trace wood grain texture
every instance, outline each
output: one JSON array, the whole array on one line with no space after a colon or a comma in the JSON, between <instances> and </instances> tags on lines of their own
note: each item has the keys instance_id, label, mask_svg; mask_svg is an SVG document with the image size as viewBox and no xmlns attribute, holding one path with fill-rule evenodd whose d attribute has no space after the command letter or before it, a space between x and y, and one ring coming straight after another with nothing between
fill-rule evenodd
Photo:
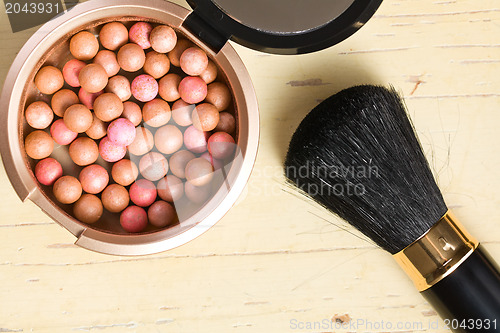
<instances>
[{"instance_id":1,"label":"wood grain texture","mask_svg":"<svg viewBox=\"0 0 500 333\"><path fill-rule=\"evenodd\" d=\"M327 50L301 56L279 56L264 54L234 45L250 72L258 96L262 124L259 153L254 171L245 192L232 210L214 227L194 241L164 253L141 257L117 257L93 253L73 245L74 237L56 224L30 202L22 203L15 194L2 167L0 176L0 332L306 332L370 332L381 331L367 325L390 321L394 326L387 332L446 332L437 316L390 257L346 224L300 196L283 183L281 166L291 135L307 112L322 100L343 88L362 83L392 84L404 93L415 125L448 204L472 233L481 240L494 257L500 258L500 214L498 210L500 194L498 127L500 123L500 6L497 0L385 0L373 19L354 36ZM12 34L6 16L2 11L0 18L0 84L4 80L9 67L22 45L36 29ZM331 323L331 319L366 325L340 330L330 327L299 328L299 324ZM428 325L437 321L439 329ZM397 322L411 327L397 327Z\"/></svg>"}]
</instances>

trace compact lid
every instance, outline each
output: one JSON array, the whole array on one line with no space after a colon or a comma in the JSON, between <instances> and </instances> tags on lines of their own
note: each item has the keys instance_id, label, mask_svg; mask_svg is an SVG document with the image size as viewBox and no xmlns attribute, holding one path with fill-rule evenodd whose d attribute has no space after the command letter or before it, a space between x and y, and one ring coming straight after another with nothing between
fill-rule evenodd
<instances>
[{"instance_id":1,"label":"compact lid","mask_svg":"<svg viewBox=\"0 0 500 333\"><path fill-rule=\"evenodd\" d=\"M188 27L192 26L197 34L203 38L213 40L215 48L220 45L221 39L230 39L242 45L265 52L281 54L295 54L312 52L320 50L341 42L362 27L375 12L383 0L244 0L188 0L194 11L186 21ZM224 37L218 39L211 36L207 29L212 30ZM205 24L199 24L202 20Z\"/></svg>"}]
</instances>

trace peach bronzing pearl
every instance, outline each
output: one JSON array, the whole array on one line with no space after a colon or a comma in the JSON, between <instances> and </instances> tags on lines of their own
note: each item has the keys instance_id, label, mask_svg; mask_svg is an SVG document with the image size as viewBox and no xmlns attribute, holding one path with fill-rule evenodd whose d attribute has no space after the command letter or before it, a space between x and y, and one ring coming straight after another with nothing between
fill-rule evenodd
<instances>
[{"instance_id":1,"label":"peach bronzing pearl","mask_svg":"<svg viewBox=\"0 0 500 333\"><path fill-rule=\"evenodd\" d=\"M81 69L78 77L80 84L83 89L89 93L96 93L104 89L108 82L108 75L105 69L99 64L89 64Z\"/></svg>"},{"instance_id":2,"label":"peach bronzing pearl","mask_svg":"<svg viewBox=\"0 0 500 333\"><path fill-rule=\"evenodd\" d=\"M48 133L41 130L37 130L30 133L26 138L24 143L25 147L26 154L30 157L34 159L42 159L48 157L53 152L54 142L52 138Z\"/></svg>"},{"instance_id":3,"label":"peach bronzing pearl","mask_svg":"<svg viewBox=\"0 0 500 333\"><path fill-rule=\"evenodd\" d=\"M214 62L210 60L209 59L207 67L204 72L203 72L198 76L201 78L205 81L206 84L209 84L213 82L217 77L217 68Z\"/></svg>"},{"instance_id":4,"label":"peach bronzing pearl","mask_svg":"<svg viewBox=\"0 0 500 333\"><path fill-rule=\"evenodd\" d=\"M151 152L144 155L140 160L139 165L139 169L142 176L146 179L152 181L157 181L164 177L167 173L169 169L168 162L164 155L156 152Z\"/></svg>"},{"instance_id":5,"label":"peach bronzing pearl","mask_svg":"<svg viewBox=\"0 0 500 333\"><path fill-rule=\"evenodd\" d=\"M109 93L113 93L119 97L122 102L126 101L132 96L131 92L131 88L129 80L124 76L118 75L117 75L110 78L107 85L105 89L105 91Z\"/></svg>"},{"instance_id":6,"label":"peach bronzing pearl","mask_svg":"<svg viewBox=\"0 0 500 333\"><path fill-rule=\"evenodd\" d=\"M146 54L146 59L144 65L144 72L150 75L155 79L159 79L169 72L170 66L170 62L168 58L165 54L159 53L155 51L151 51Z\"/></svg>"},{"instance_id":7,"label":"peach bronzing pearl","mask_svg":"<svg viewBox=\"0 0 500 333\"><path fill-rule=\"evenodd\" d=\"M123 103L123 111L121 115L121 117L125 118L132 122L135 126L139 126L142 121L142 112L140 107L135 103L130 101L127 101Z\"/></svg>"},{"instance_id":8,"label":"peach bronzing pearl","mask_svg":"<svg viewBox=\"0 0 500 333\"><path fill-rule=\"evenodd\" d=\"M175 122L180 126L184 127L188 126L192 124L192 113L196 105L192 104L189 104L180 99L179 98L172 106L172 117Z\"/></svg>"},{"instance_id":9,"label":"peach bronzing pearl","mask_svg":"<svg viewBox=\"0 0 500 333\"><path fill-rule=\"evenodd\" d=\"M114 51L124 45L128 42L128 31L126 27L120 22L111 22L104 25L101 29L99 35L99 40L103 47L109 50Z\"/></svg>"},{"instance_id":10,"label":"peach bronzing pearl","mask_svg":"<svg viewBox=\"0 0 500 333\"><path fill-rule=\"evenodd\" d=\"M173 206L167 202L159 200L161 201L157 201L150 206L148 210L148 215L149 223L157 227L164 227L173 223L177 219L177 215Z\"/></svg>"},{"instance_id":11,"label":"peach bronzing pearl","mask_svg":"<svg viewBox=\"0 0 500 333\"><path fill-rule=\"evenodd\" d=\"M150 130L139 125L136 129L136 136L133 142L127 148L130 153L137 156L143 155L150 151L154 146L154 139L153 135Z\"/></svg>"},{"instance_id":12,"label":"peach bronzing pearl","mask_svg":"<svg viewBox=\"0 0 500 333\"><path fill-rule=\"evenodd\" d=\"M99 151L97 143L93 140L87 137L79 137L70 144L69 149L69 154L72 160L76 165L83 166L89 165L93 163L98 159L99 155Z\"/></svg>"},{"instance_id":13,"label":"peach bronzing pearl","mask_svg":"<svg viewBox=\"0 0 500 333\"><path fill-rule=\"evenodd\" d=\"M163 154L173 154L181 148L183 144L183 135L181 131L177 127L173 125L165 125L157 130L154 136L154 140L156 148Z\"/></svg>"},{"instance_id":14,"label":"peach bronzing pearl","mask_svg":"<svg viewBox=\"0 0 500 333\"><path fill-rule=\"evenodd\" d=\"M101 195L102 202L104 206L104 208L112 213L118 213L124 210L128 205L130 200L129 198L129 194L126 188L118 184L112 184L105 188Z\"/></svg>"},{"instance_id":15,"label":"peach bronzing pearl","mask_svg":"<svg viewBox=\"0 0 500 333\"><path fill-rule=\"evenodd\" d=\"M196 106L192 113L192 117L193 126L199 130L204 131L212 131L216 127L219 122L219 112L215 106L209 103L203 103Z\"/></svg>"},{"instance_id":16,"label":"peach bronzing pearl","mask_svg":"<svg viewBox=\"0 0 500 333\"><path fill-rule=\"evenodd\" d=\"M169 202L174 202L182 198L184 194L184 185L182 181L177 177L173 175L167 175L166 177L161 179L157 184L157 188L158 196L162 199Z\"/></svg>"},{"instance_id":17,"label":"peach bronzing pearl","mask_svg":"<svg viewBox=\"0 0 500 333\"><path fill-rule=\"evenodd\" d=\"M120 66L124 71L131 72L135 72L139 70L143 67L145 60L145 54L143 49L138 45L133 43L129 43L122 46L119 50L117 54L117 60Z\"/></svg>"},{"instance_id":18,"label":"peach bronzing pearl","mask_svg":"<svg viewBox=\"0 0 500 333\"><path fill-rule=\"evenodd\" d=\"M161 99L156 98L144 104L142 111L142 116L145 123L150 126L155 127L160 127L168 123L171 117L171 112L169 104L165 101Z\"/></svg>"},{"instance_id":19,"label":"peach bronzing pearl","mask_svg":"<svg viewBox=\"0 0 500 333\"><path fill-rule=\"evenodd\" d=\"M114 52L107 50L102 50L98 52L93 61L93 63L101 65L104 69L109 77L111 77L115 75L119 72L120 68L120 67L117 61L116 55Z\"/></svg>"},{"instance_id":20,"label":"peach bronzing pearl","mask_svg":"<svg viewBox=\"0 0 500 333\"><path fill-rule=\"evenodd\" d=\"M177 43L173 49L169 52L168 51L168 56L171 63L173 65L177 67L180 67L180 58L183 52L188 48L194 45L192 42L185 39L178 39Z\"/></svg>"},{"instance_id":21,"label":"peach bronzing pearl","mask_svg":"<svg viewBox=\"0 0 500 333\"><path fill-rule=\"evenodd\" d=\"M67 109L64 113L63 119L65 124L68 128L74 132L78 133L82 133L88 130L92 124L93 120L93 116L91 112L87 107L82 104L74 104Z\"/></svg>"},{"instance_id":22,"label":"peach bronzing pearl","mask_svg":"<svg viewBox=\"0 0 500 333\"><path fill-rule=\"evenodd\" d=\"M99 43L96 37L91 33L87 31L81 31L72 37L70 41L69 49L72 55L77 59L85 61L92 59L97 53L99 49Z\"/></svg>"},{"instance_id":23,"label":"peach bronzing pearl","mask_svg":"<svg viewBox=\"0 0 500 333\"><path fill-rule=\"evenodd\" d=\"M53 192L55 197L60 203L65 204L71 204L77 201L81 197L82 191L82 187L79 181L75 177L69 176L63 176L56 181L53 186Z\"/></svg>"},{"instance_id":24,"label":"peach bronzing pearl","mask_svg":"<svg viewBox=\"0 0 500 333\"><path fill-rule=\"evenodd\" d=\"M180 66L183 71L188 75L192 76L196 76L200 75L207 69L208 65L208 59L207 55L204 51L197 47L190 47L183 52L180 58Z\"/></svg>"},{"instance_id":25,"label":"peach bronzing pearl","mask_svg":"<svg viewBox=\"0 0 500 333\"><path fill-rule=\"evenodd\" d=\"M179 99L180 97L178 88L182 78L178 75L174 73L169 73L159 80L159 94L161 98L168 102L173 102Z\"/></svg>"},{"instance_id":26,"label":"peach bronzing pearl","mask_svg":"<svg viewBox=\"0 0 500 333\"><path fill-rule=\"evenodd\" d=\"M52 97L51 102L51 106L54 113L59 117L63 117L66 110L71 106L75 104L79 104L80 102L78 97L74 91L67 89L62 89L55 93Z\"/></svg>"},{"instance_id":27,"label":"peach bronzing pearl","mask_svg":"<svg viewBox=\"0 0 500 333\"><path fill-rule=\"evenodd\" d=\"M97 164L93 164L86 167L80 172L79 179L83 189L86 193L97 194L103 191L107 186L109 181L109 177L108 173L105 168Z\"/></svg>"},{"instance_id":28,"label":"peach bronzing pearl","mask_svg":"<svg viewBox=\"0 0 500 333\"><path fill-rule=\"evenodd\" d=\"M97 222L101 217L103 213L103 205L101 201L97 196L90 194L83 194L78 201L76 201L73 207L73 212L76 218L82 222L91 224Z\"/></svg>"},{"instance_id":29,"label":"peach bronzing pearl","mask_svg":"<svg viewBox=\"0 0 500 333\"><path fill-rule=\"evenodd\" d=\"M187 150L179 150L171 156L169 161L170 167L171 172L176 176L180 178L185 178L185 169L188 162L196 157L191 151Z\"/></svg>"},{"instance_id":30,"label":"peach bronzing pearl","mask_svg":"<svg viewBox=\"0 0 500 333\"><path fill-rule=\"evenodd\" d=\"M228 87L224 84L219 82L215 82L208 85L206 99L207 102L215 106L219 112L226 110L230 106L231 100L231 94Z\"/></svg>"},{"instance_id":31,"label":"peach bronzing pearl","mask_svg":"<svg viewBox=\"0 0 500 333\"><path fill-rule=\"evenodd\" d=\"M63 75L59 69L53 66L46 66L41 68L38 72L35 77L35 84L38 89L41 93L49 95L54 93L63 87L64 83Z\"/></svg>"},{"instance_id":32,"label":"peach bronzing pearl","mask_svg":"<svg viewBox=\"0 0 500 333\"><path fill-rule=\"evenodd\" d=\"M135 163L127 159L122 159L114 164L111 172L113 180L117 183L123 186L127 186L133 183L137 178L139 173L138 168Z\"/></svg>"},{"instance_id":33,"label":"peach bronzing pearl","mask_svg":"<svg viewBox=\"0 0 500 333\"><path fill-rule=\"evenodd\" d=\"M54 113L48 104L42 101L35 101L28 106L25 111L25 116L26 120L30 126L36 129L45 129L51 124L54 117Z\"/></svg>"},{"instance_id":34,"label":"peach bronzing pearl","mask_svg":"<svg viewBox=\"0 0 500 333\"><path fill-rule=\"evenodd\" d=\"M123 110L123 104L118 96L112 93L104 93L96 98L94 102L94 111L97 117L103 121L108 122L113 120L117 118L122 114Z\"/></svg>"},{"instance_id":35,"label":"peach bronzing pearl","mask_svg":"<svg viewBox=\"0 0 500 333\"><path fill-rule=\"evenodd\" d=\"M209 184L213 178L213 173L214 169L211 163L207 160L201 157L193 159L186 164L185 174L187 181L196 186L203 186Z\"/></svg>"},{"instance_id":36,"label":"peach bronzing pearl","mask_svg":"<svg viewBox=\"0 0 500 333\"><path fill-rule=\"evenodd\" d=\"M88 135L91 139L98 140L106 136L107 132L107 125L95 115L95 112L93 115L93 121L90 127L84 134Z\"/></svg>"},{"instance_id":37,"label":"peach bronzing pearl","mask_svg":"<svg viewBox=\"0 0 500 333\"><path fill-rule=\"evenodd\" d=\"M151 31L149 41L150 39L151 46L155 51L161 53L165 53L169 52L173 50L177 42L177 36L175 32L171 27L163 25L159 25Z\"/></svg>"}]
</instances>

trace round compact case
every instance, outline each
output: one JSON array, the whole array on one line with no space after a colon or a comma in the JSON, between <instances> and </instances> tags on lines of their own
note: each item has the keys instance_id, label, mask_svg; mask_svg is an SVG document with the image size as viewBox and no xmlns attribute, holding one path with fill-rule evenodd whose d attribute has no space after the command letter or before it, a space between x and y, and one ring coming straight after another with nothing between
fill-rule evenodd
<instances>
[{"instance_id":1,"label":"round compact case","mask_svg":"<svg viewBox=\"0 0 500 333\"><path fill-rule=\"evenodd\" d=\"M28 41L19 52L7 76L0 101L1 113L0 147L3 162L9 178L21 200L31 200L56 221L77 237L76 244L85 248L104 253L122 255L137 255L161 252L183 244L200 235L213 225L231 208L246 185L256 158L259 138L259 117L256 96L249 76L242 62L227 40L231 40L248 47L268 53L295 54L317 51L338 43L357 31L373 14L382 0L319 0L311 1L289 0L276 1L254 0L189 0L192 11L163 0L92 0L76 6L42 26ZM42 67L51 66L61 69L72 57L69 51L70 40L78 32L87 31L97 36L104 25L114 21L122 22L128 29L136 22L146 22L154 26L165 25L174 29L179 38L186 39L205 52L218 69L217 80L229 88L233 100L226 111L234 117L236 129L233 134L236 147L233 157L221 166L215 166L214 179L210 196L194 205L184 198L173 203L178 217L177 222L161 227L148 226L139 233L128 232L120 225L120 214L105 211L97 223L83 223L75 217L72 205L60 203L55 197L51 186L41 185L35 175L35 167L38 161L28 156L25 146L26 137L35 130L28 125L25 115L26 107L38 99L50 103L50 95L39 92L34 78ZM70 162L67 146L55 144L51 157L61 163L65 174L77 178L83 168ZM96 161L111 174L111 165L100 158ZM63 88L77 91L66 83ZM129 153L127 158L134 160Z\"/></svg>"}]
</instances>

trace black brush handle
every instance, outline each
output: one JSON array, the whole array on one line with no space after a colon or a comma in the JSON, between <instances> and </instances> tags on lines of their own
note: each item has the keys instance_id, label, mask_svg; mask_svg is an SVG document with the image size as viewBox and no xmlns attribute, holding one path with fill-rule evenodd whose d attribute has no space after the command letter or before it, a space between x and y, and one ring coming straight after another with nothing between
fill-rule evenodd
<instances>
[{"instance_id":1,"label":"black brush handle","mask_svg":"<svg viewBox=\"0 0 500 333\"><path fill-rule=\"evenodd\" d=\"M437 311L444 321L447 327L453 331L462 333L475 332L500 332L500 272L498 266L480 244L477 249L451 274L430 288L421 293Z\"/></svg>"}]
</instances>

